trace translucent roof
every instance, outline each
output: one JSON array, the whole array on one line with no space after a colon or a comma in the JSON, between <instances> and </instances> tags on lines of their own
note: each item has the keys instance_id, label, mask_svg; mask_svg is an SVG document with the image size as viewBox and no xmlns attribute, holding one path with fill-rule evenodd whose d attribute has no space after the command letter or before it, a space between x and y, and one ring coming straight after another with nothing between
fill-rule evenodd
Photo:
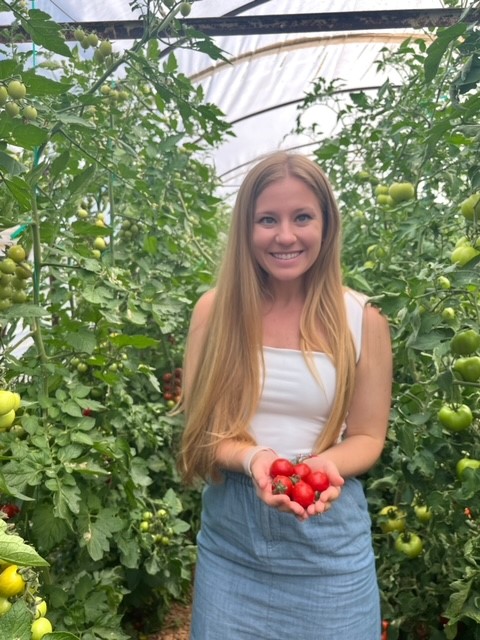
<instances>
[{"instance_id":1,"label":"translucent roof","mask_svg":"<svg viewBox=\"0 0 480 640\"><path fill-rule=\"evenodd\" d=\"M272 150L297 148L307 153L312 145L319 143L304 136L293 134L298 105L319 75L327 81L341 78L346 90L379 87L385 79L376 69L374 63L385 46L396 46L414 32L389 24L389 29L241 35L218 35L213 38L230 62L214 61L204 54L185 49L176 50L180 69L195 82L203 85L207 101L217 104L232 125L235 137L229 139L214 152L213 160L227 190L235 190L249 164L259 156ZM386 13L392 10L436 10L445 8L445 3L439 0L307 0L195 0L189 18L217 18L230 15L243 16L290 16L308 14L371 11ZM38 0L32 5L50 14L58 22L94 22L138 19L139 14L131 9L131 0L82 0ZM308 116L322 123L325 136L336 124L328 109L319 108ZM129 41L117 41L117 50L130 45Z\"/></svg>"}]
</instances>

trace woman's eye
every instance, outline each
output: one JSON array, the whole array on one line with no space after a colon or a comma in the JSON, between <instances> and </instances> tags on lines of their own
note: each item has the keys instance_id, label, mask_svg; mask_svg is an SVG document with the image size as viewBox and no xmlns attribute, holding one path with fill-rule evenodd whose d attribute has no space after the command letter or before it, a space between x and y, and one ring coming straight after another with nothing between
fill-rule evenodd
<instances>
[{"instance_id":1,"label":"woman's eye","mask_svg":"<svg viewBox=\"0 0 480 640\"><path fill-rule=\"evenodd\" d=\"M263 225L266 226L271 226L275 223L275 219L271 216L262 216L258 221L258 223Z\"/></svg>"},{"instance_id":2,"label":"woman's eye","mask_svg":"<svg viewBox=\"0 0 480 640\"><path fill-rule=\"evenodd\" d=\"M301 223L311 220L311 215L307 213L302 213L297 216L297 221Z\"/></svg>"}]
</instances>

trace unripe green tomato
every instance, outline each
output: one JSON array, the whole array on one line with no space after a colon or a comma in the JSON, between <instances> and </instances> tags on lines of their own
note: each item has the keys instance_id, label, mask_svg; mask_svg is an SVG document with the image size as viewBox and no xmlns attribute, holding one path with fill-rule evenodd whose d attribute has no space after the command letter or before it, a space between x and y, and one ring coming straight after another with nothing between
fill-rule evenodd
<instances>
[{"instance_id":1,"label":"unripe green tomato","mask_svg":"<svg viewBox=\"0 0 480 640\"><path fill-rule=\"evenodd\" d=\"M93 33L91 33L87 36L87 40L89 44L91 47L95 47L98 45L99 39L97 35Z\"/></svg>"},{"instance_id":2,"label":"unripe green tomato","mask_svg":"<svg viewBox=\"0 0 480 640\"><path fill-rule=\"evenodd\" d=\"M458 432L466 430L473 423L473 416L470 407L464 404L458 406L446 404L442 406L437 415L440 422L449 432Z\"/></svg>"},{"instance_id":3,"label":"unripe green tomato","mask_svg":"<svg viewBox=\"0 0 480 640\"><path fill-rule=\"evenodd\" d=\"M459 247L455 248L451 255L451 262L460 266L464 266L480 254L480 252L476 250L476 248L470 245L460 245Z\"/></svg>"},{"instance_id":4,"label":"unripe green tomato","mask_svg":"<svg viewBox=\"0 0 480 640\"><path fill-rule=\"evenodd\" d=\"M92 257L96 259L100 259L101 257L101 251L97 249L93 249L92 252Z\"/></svg>"},{"instance_id":5,"label":"unripe green tomato","mask_svg":"<svg viewBox=\"0 0 480 640\"><path fill-rule=\"evenodd\" d=\"M420 522L425 523L429 522L432 519L433 515L431 511L427 506L423 505L416 505L414 508L415 513L416 517Z\"/></svg>"},{"instance_id":6,"label":"unripe green tomato","mask_svg":"<svg viewBox=\"0 0 480 640\"><path fill-rule=\"evenodd\" d=\"M406 514L396 506L387 506L380 509L379 516L381 517L380 526L383 532L386 533L397 531L405 531L405 524Z\"/></svg>"},{"instance_id":7,"label":"unripe green tomato","mask_svg":"<svg viewBox=\"0 0 480 640\"><path fill-rule=\"evenodd\" d=\"M14 410L12 409L11 411L5 414L1 414L0 417L0 431L4 431L9 429L12 425L15 419L16 414Z\"/></svg>"},{"instance_id":8,"label":"unripe green tomato","mask_svg":"<svg viewBox=\"0 0 480 640\"><path fill-rule=\"evenodd\" d=\"M8 92L5 86L1 85L0 88L0 105L4 105L8 98Z\"/></svg>"},{"instance_id":9,"label":"unripe green tomato","mask_svg":"<svg viewBox=\"0 0 480 640\"><path fill-rule=\"evenodd\" d=\"M442 275L437 278L437 283L440 288L447 290L451 288L451 283L449 279L445 276Z\"/></svg>"},{"instance_id":10,"label":"unripe green tomato","mask_svg":"<svg viewBox=\"0 0 480 640\"><path fill-rule=\"evenodd\" d=\"M35 612L34 617L35 619L40 618L45 616L47 612L47 605L46 601L42 598L40 597L36 597L35 600Z\"/></svg>"},{"instance_id":11,"label":"unripe green tomato","mask_svg":"<svg viewBox=\"0 0 480 640\"><path fill-rule=\"evenodd\" d=\"M26 259L26 253L24 248L21 245L17 244L10 247L7 252L7 257L15 261L13 262L19 263Z\"/></svg>"},{"instance_id":12,"label":"unripe green tomato","mask_svg":"<svg viewBox=\"0 0 480 640\"><path fill-rule=\"evenodd\" d=\"M157 510L156 515L159 519L165 519L168 517L168 513L165 509L161 508L162 509Z\"/></svg>"},{"instance_id":13,"label":"unripe green tomato","mask_svg":"<svg viewBox=\"0 0 480 640\"><path fill-rule=\"evenodd\" d=\"M455 334L451 340L450 347L453 354L463 356L472 354L480 348L480 334L473 329L466 329Z\"/></svg>"},{"instance_id":14,"label":"unripe green tomato","mask_svg":"<svg viewBox=\"0 0 480 640\"><path fill-rule=\"evenodd\" d=\"M0 597L0 617L7 613L10 609L12 607L12 603L6 598L4 597Z\"/></svg>"},{"instance_id":15,"label":"unripe green tomato","mask_svg":"<svg viewBox=\"0 0 480 640\"><path fill-rule=\"evenodd\" d=\"M421 539L417 534L413 533L401 533L395 541L395 549L405 555L411 559L418 557L421 553L423 549L423 543Z\"/></svg>"},{"instance_id":16,"label":"unripe green tomato","mask_svg":"<svg viewBox=\"0 0 480 640\"><path fill-rule=\"evenodd\" d=\"M475 459L466 457L459 459L456 465L456 474L459 480L462 480L464 473L466 469L474 469L472 470L480 469L480 460Z\"/></svg>"},{"instance_id":17,"label":"unripe green tomato","mask_svg":"<svg viewBox=\"0 0 480 640\"><path fill-rule=\"evenodd\" d=\"M112 46L111 42L107 41L101 41L98 46L98 50L103 57L105 57L111 54L112 52Z\"/></svg>"},{"instance_id":18,"label":"unripe green tomato","mask_svg":"<svg viewBox=\"0 0 480 640\"><path fill-rule=\"evenodd\" d=\"M181 13L183 17L187 17L190 14L191 10L191 4L188 2L182 2L180 6L180 13Z\"/></svg>"},{"instance_id":19,"label":"unripe green tomato","mask_svg":"<svg viewBox=\"0 0 480 640\"><path fill-rule=\"evenodd\" d=\"M22 110L22 115L25 120L34 120L36 119L38 114L36 109L34 106L28 105Z\"/></svg>"},{"instance_id":20,"label":"unripe green tomato","mask_svg":"<svg viewBox=\"0 0 480 640\"><path fill-rule=\"evenodd\" d=\"M0 389L0 415L8 414L12 410L14 410L15 404L15 397L13 392L4 389Z\"/></svg>"},{"instance_id":21,"label":"unripe green tomato","mask_svg":"<svg viewBox=\"0 0 480 640\"><path fill-rule=\"evenodd\" d=\"M0 271L5 274L14 274L16 270L16 264L14 260L10 258L4 258L0 263Z\"/></svg>"},{"instance_id":22,"label":"unripe green tomato","mask_svg":"<svg viewBox=\"0 0 480 640\"><path fill-rule=\"evenodd\" d=\"M143 520L145 521L149 521L153 519L153 513L150 511L144 511L142 515Z\"/></svg>"},{"instance_id":23,"label":"unripe green tomato","mask_svg":"<svg viewBox=\"0 0 480 640\"><path fill-rule=\"evenodd\" d=\"M460 374L461 378L465 381L470 382L475 382L480 379L480 356L471 356L467 357L459 358L453 363L453 368L456 372Z\"/></svg>"},{"instance_id":24,"label":"unripe green tomato","mask_svg":"<svg viewBox=\"0 0 480 640\"><path fill-rule=\"evenodd\" d=\"M17 80L11 80L7 86L7 91L10 97L16 100L25 98L26 94L26 89L25 85L21 82Z\"/></svg>"},{"instance_id":25,"label":"unripe green tomato","mask_svg":"<svg viewBox=\"0 0 480 640\"><path fill-rule=\"evenodd\" d=\"M456 314L455 310L451 307L445 307L442 311L441 315L442 319L446 322L451 322L455 320Z\"/></svg>"},{"instance_id":26,"label":"unripe green tomato","mask_svg":"<svg viewBox=\"0 0 480 640\"><path fill-rule=\"evenodd\" d=\"M28 295L26 291L22 290L17 290L12 293L11 300L14 304L22 304L26 302L28 298Z\"/></svg>"},{"instance_id":27,"label":"unripe green tomato","mask_svg":"<svg viewBox=\"0 0 480 640\"><path fill-rule=\"evenodd\" d=\"M150 527L149 521L145 521L145 520L140 522L140 526L139 527L141 532L145 532L149 531Z\"/></svg>"},{"instance_id":28,"label":"unripe green tomato","mask_svg":"<svg viewBox=\"0 0 480 640\"><path fill-rule=\"evenodd\" d=\"M465 218L470 221L474 219L476 210L477 212L477 217L480 213L480 193L474 193L462 202L460 206L460 211Z\"/></svg>"},{"instance_id":29,"label":"unripe green tomato","mask_svg":"<svg viewBox=\"0 0 480 640\"><path fill-rule=\"evenodd\" d=\"M103 237L96 237L93 244L94 248L99 250L102 251L106 249L106 243Z\"/></svg>"},{"instance_id":30,"label":"unripe green tomato","mask_svg":"<svg viewBox=\"0 0 480 640\"><path fill-rule=\"evenodd\" d=\"M5 108L6 113L11 117L15 117L19 115L20 111L20 106L15 102L10 101L6 103L4 108Z\"/></svg>"},{"instance_id":31,"label":"unripe green tomato","mask_svg":"<svg viewBox=\"0 0 480 640\"><path fill-rule=\"evenodd\" d=\"M388 194L392 198L395 203L403 202L414 198L415 190L413 184L409 182L394 182L389 188Z\"/></svg>"},{"instance_id":32,"label":"unripe green tomato","mask_svg":"<svg viewBox=\"0 0 480 640\"><path fill-rule=\"evenodd\" d=\"M80 42L84 40L86 36L85 32L82 29L78 28L76 29L75 29L73 34L76 41Z\"/></svg>"},{"instance_id":33,"label":"unripe green tomato","mask_svg":"<svg viewBox=\"0 0 480 640\"><path fill-rule=\"evenodd\" d=\"M32 634L31 640L42 640L45 635L52 632L53 628L51 623L46 617L41 617L33 621L31 628Z\"/></svg>"},{"instance_id":34,"label":"unripe green tomato","mask_svg":"<svg viewBox=\"0 0 480 640\"><path fill-rule=\"evenodd\" d=\"M88 370L88 366L87 364L83 362L79 362L76 368L79 373L86 373Z\"/></svg>"}]
</instances>

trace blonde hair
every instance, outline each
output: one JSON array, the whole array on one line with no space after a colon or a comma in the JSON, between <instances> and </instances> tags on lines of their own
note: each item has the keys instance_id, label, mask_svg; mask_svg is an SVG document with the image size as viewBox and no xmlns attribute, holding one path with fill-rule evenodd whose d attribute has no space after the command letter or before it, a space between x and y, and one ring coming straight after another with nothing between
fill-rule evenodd
<instances>
[{"instance_id":1,"label":"blonde hair","mask_svg":"<svg viewBox=\"0 0 480 640\"><path fill-rule=\"evenodd\" d=\"M250 170L239 190L233 212L227 244L218 278L215 296L205 340L184 402L185 426L182 438L179 466L185 482L190 483L198 478L211 479L219 476L215 465L215 448L222 439L231 438L248 443L256 444L249 432L249 425L258 405L262 382L262 304L269 291L268 275L263 271L253 257L252 242L254 213L257 199L267 186L288 176L302 180L317 196L323 216L322 246L317 259L305 276L306 298L300 322L301 350L312 367L311 352L323 351L329 354L335 364L337 377L336 392L329 420L316 442L315 454L329 448L337 439L352 397L355 372L355 351L346 316L340 259L341 245L341 222L333 191L324 173L316 163L302 155L278 152L266 157ZM324 339L319 334L322 327Z\"/></svg>"}]
</instances>

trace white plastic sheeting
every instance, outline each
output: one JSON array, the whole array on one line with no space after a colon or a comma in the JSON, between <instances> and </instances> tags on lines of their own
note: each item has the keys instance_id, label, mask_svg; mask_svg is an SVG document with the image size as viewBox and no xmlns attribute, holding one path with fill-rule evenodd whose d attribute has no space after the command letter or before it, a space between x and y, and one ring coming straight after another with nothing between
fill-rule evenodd
<instances>
[{"instance_id":1,"label":"white plastic sheeting","mask_svg":"<svg viewBox=\"0 0 480 640\"><path fill-rule=\"evenodd\" d=\"M211 155L227 191L235 191L249 164L261 155L276 149L301 149L306 153L319 141L293 134L298 104L319 75L328 80L341 79L347 90L380 86L385 78L376 73L374 62L384 46L396 46L413 32L390 29L388 31L307 33L214 37L215 42L225 53L230 63L214 62L206 55L188 50L177 50L180 69L195 82L203 85L207 101L217 104L233 127L235 137L228 140ZM357 11L384 11L404 9L442 9L446 5L440 0L314 0L271 0L236 14L248 16ZM136 19L139 15L132 12L130 0L37 0L29 4L48 13L59 22L86 22ZM220 17L251 3L246 0L195 0L190 18ZM330 110L319 107L310 111L308 117L321 123L324 134L328 135L336 124ZM115 46L117 50L132 43L118 41Z\"/></svg>"}]
</instances>

